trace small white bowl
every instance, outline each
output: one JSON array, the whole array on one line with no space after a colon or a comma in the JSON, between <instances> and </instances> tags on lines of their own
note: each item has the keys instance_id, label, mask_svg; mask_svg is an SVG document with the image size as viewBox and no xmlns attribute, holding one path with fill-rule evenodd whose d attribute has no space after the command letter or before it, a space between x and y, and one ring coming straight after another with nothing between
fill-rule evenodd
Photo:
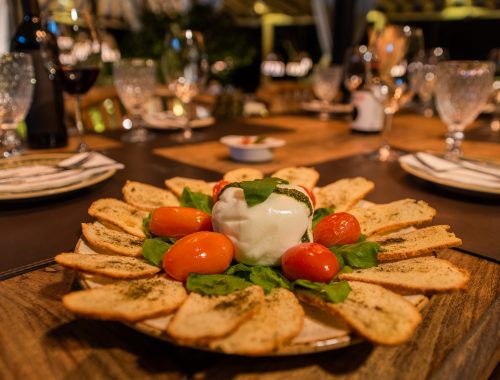
<instances>
[{"instance_id":1,"label":"small white bowl","mask_svg":"<svg viewBox=\"0 0 500 380\"><path fill-rule=\"evenodd\" d=\"M219 141L228 146L231 158L237 161L246 162L263 162L272 160L275 148L280 147L285 145L285 141L271 137L267 137L262 141L255 143L255 141L262 137L256 136L227 135L221 138Z\"/></svg>"}]
</instances>

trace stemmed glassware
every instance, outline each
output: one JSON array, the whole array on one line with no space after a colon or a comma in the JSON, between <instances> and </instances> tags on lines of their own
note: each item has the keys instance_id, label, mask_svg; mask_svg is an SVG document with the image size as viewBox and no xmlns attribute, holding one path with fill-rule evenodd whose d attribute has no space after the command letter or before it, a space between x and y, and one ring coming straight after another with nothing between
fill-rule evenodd
<instances>
[{"instance_id":1,"label":"stemmed glassware","mask_svg":"<svg viewBox=\"0 0 500 380\"><path fill-rule=\"evenodd\" d=\"M423 62L424 51L423 32L419 29L408 26L388 25L383 30L375 32L370 45L373 56L370 66L371 74L371 81L370 88L377 99L383 106L385 118L382 137L383 141L373 158L380 161L395 161L401 153L391 148L389 144L389 137L392 125L392 117L399 109L403 105L410 101L415 92L414 72Z\"/></svg>"},{"instance_id":2,"label":"stemmed glassware","mask_svg":"<svg viewBox=\"0 0 500 380\"><path fill-rule=\"evenodd\" d=\"M342 79L342 66L316 66L313 71L312 77L314 94L320 99L321 103L319 118L322 120L329 120L329 112L328 112L330 104L337 94L339 89L340 83Z\"/></svg>"},{"instance_id":3,"label":"stemmed glassware","mask_svg":"<svg viewBox=\"0 0 500 380\"><path fill-rule=\"evenodd\" d=\"M45 44L45 54L50 55L52 59L47 59L50 70L55 76L56 72L60 75L64 91L75 97L75 121L79 139L78 152L84 152L89 150L84 138L85 129L82 118L81 107L81 96L89 90L97 80L101 67L101 47L95 22L93 17L88 11L75 9L67 10L59 10L55 9L48 12L43 15L47 30L55 36L58 50L57 52L52 51L52 45Z\"/></svg>"},{"instance_id":4,"label":"stemmed glassware","mask_svg":"<svg viewBox=\"0 0 500 380\"><path fill-rule=\"evenodd\" d=\"M347 49L344 62L344 85L351 94L362 86L366 79L367 69L367 63L370 58L366 55L372 56L368 49L364 44Z\"/></svg>"},{"instance_id":5,"label":"stemmed glassware","mask_svg":"<svg viewBox=\"0 0 500 380\"><path fill-rule=\"evenodd\" d=\"M162 71L168 85L173 94L182 102L184 109L184 113L182 121L183 132L181 136L178 136L180 141L187 141L192 139L191 120L195 118L195 110L192 104L192 101L202 88L207 80L208 72L208 62L205 55L204 42L201 33L189 29L174 31L166 37L165 44L165 50L162 56L161 65Z\"/></svg>"},{"instance_id":6,"label":"stemmed glassware","mask_svg":"<svg viewBox=\"0 0 500 380\"><path fill-rule=\"evenodd\" d=\"M131 124L125 127L132 128L130 132L123 135L122 139L127 142L144 142L151 139L155 136L143 127L142 114L144 109L144 105L154 94L156 79L156 63L151 59L146 59L134 58L132 59L123 59L114 63L113 68L114 85L121 101L132 118Z\"/></svg>"},{"instance_id":7,"label":"stemmed glassware","mask_svg":"<svg viewBox=\"0 0 500 380\"><path fill-rule=\"evenodd\" d=\"M492 132L496 132L500 131L500 48L493 48L490 52L487 59L495 64L495 77L492 86L491 101L494 107L492 119L490 123L490 129Z\"/></svg>"},{"instance_id":8,"label":"stemmed glassware","mask_svg":"<svg viewBox=\"0 0 500 380\"><path fill-rule=\"evenodd\" d=\"M446 138L447 151L446 156L451 159L458 159L461 154L461 147L464 136L464 128L475 120L486 102L491 91L495 69L495 65L491 62L471 61L448 61L437 64L437 79L435 87L436 104L438 112L442 121L447 125L448 131Z\"/></svg>"},{"instance_id":9,"label":"stemmed glassware","mask_svg":"<svg viewBox=\"0 0 500 380\"><path fill-rule=\"evenodd\" d=\"M34 84L35 82L33 64L30 56L23 53L6 53L0 56L0 124L2 131L2 139L1 144L4 150L3 157L7 158L21 153L22 142L17 132L18 123L24 119L31 104Z\"/></svg>"},{"instance_id":10,"label":"stemmed glassware","mask_svg":"<svg viewBox=\"0 0 500 380\"><path fill-rule=\"evenodd\" d=\"M448 51L445 49L438 46L427 51L424 63L417 68L415 75L416 87L417 93L422 104L422 114L426 117L430 117L434 116L433 95L436 79L436 67L437 63L448 60L449 56Z\"/></svg>"}]
</instances>

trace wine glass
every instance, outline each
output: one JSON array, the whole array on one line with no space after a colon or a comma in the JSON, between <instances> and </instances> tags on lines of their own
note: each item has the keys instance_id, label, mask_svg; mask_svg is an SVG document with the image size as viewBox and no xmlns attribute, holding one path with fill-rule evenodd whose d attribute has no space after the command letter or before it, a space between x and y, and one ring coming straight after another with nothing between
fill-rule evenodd
<instances>
[{"instance_id":1,"label":"wine glass","mask_svg":"<svg viewBox=\"0 0 500 380\"><path fill-rule=\"evenodd\" d=\"M144 142L151 139L155 136L144 128L142 117L145 103L154 95L156 80L156 66L154 60L148 59L133 58L131 59L123 59L113 64L113 70L114 84L119 97L132 119L131 125L127 127L132 128L130 132L122 136L122 139L127 142Z\"/></svg>"},{"instance_id":2,"label":"wine glass","mask_svg":"<svg viewBox=\"0 0 500 380\"><path fill-rule=\"evenodd\" d=\"M371 55L366 45L359 45L347 49L344 62L344 85L351 94L362 86L366 79L367 69L367 63L371 59Z\"/></svg>"},{"instance_id":3,"label":"wine glass","mask_svg":"<svg viewBox=\"0 0 500 380\"><path fill-rule=\"evenodd\" d=\"M415 72L422 63L424 55L423 36L421 29L408 26L388 25L383 29L376 32L372 38L370 46L373 56L370 66L371 76L370 88L377 99L383 106L385 118L382 137L383 143L372 158L381 161L394 161L402 154L389 146L389 139L393 116L399 109L403 105L410 101L415 92Z\"/></svg>"},{"instance_id":4,"label":"wine glass","mask_svg":"<svg viewBox=\"0 0 500 380\"><path fill-rule=\"evenodd\" d=\"M447 125L448 131L446 138L447 151L446 156L451 159L458 159L462 153L461 148L465 126L473 122L479 114L482 108L486 102L491 91L495 69L495 65L491 62L471 61L448 61L437 64L437 78L435 88L436 104L438 112L442 121Z\"/></svg>"},{"instance_id":5,"label":"wine glass","mask_svg":"<svg viewBox=\"0 0 500 380\"><path fill-rule=\"evenodd\" d=\"M6 53L0 56L0 124L2 132L1 144L4 150L3 157L6 158L20 154L22 143L18 135L17 130L18 123L24 119L27 113L32 100L33 90L35 81L34 76L34 71L31 57L23 53Z\"/></svg>"},{"instance_id":6,"label":"wine glass","mask_svg":"<svg viewBox=\"0 0 500 380\"><path fill-rule=\"evenodd\" d=\"M89 90L97 80L101 67L101 47L94 19L89 12L73 8L69 10L50 10L44 14L46 29L55 36L58 52L51 51L52 47L48 44L44 44L44 53L53 57L47 60L50 72L60 74L63 90L75 98L75 119L79 140L77 152L84 152L89 150L84 138L85 128L82 120L81 105L81 96Z\"/></svg>"},{"instance_id":7,"label":"wine glass","mask_svg":"<svg viewBox=\"0 0 500 380\"><path fill-rule=\"evenodd\" d=\"M496 132L500 131L500 48L495 48L490 51L487 59L495 64L495 76L494 81L492 85L491 101L494 107L492 119L490 123L490 129L492 132Z\"/></svg>"},{"instance_id":8,"label":"wine glass","mask_svg":"<svg viewBox=\"0 0 500 380\"><path fill-rule=\"evenodd\" d=\"M427 51L424 63L418 67L415 74L416 88L417 93L422 103L422 114L428 118L434 116L433 95L436 79L436 67L437 63L448 60L449 56L447 49L436 47Z\"/></svg>"},{"instance_id":9,"label":"wine glass","mask_svg":"<svg viewBox=\"0 0 500 380\"><path fill-rule=\"evenodd\" d=\"M329 120L329 114L328 110L330 104L335 97L337 95L342 77L342 66L316 66L313 71L312 77L314 94L320 99L321 103L319 118L322 120Z\"/></svg>"},{"instance_id":10,"label":"wine glass","mask_svg":"<svg viewBox=\"0 0 500 380\"><path fill-rule=\"evenodd\" d=\"M207 80L208 72L208 62L205 55L203 38L201 33L189 29L187 30L174 31L167 36L165 40L165 50L162 56L161 63L161 67L168 86L174 95L182 102L184 110L183 123L183 130L182 135L178 136L180 141L187 141L192 139L193 133L191 127L190 122L195 116L195 111L192 105L192 101L199 92Z\"/></svg>"}]
</instances>

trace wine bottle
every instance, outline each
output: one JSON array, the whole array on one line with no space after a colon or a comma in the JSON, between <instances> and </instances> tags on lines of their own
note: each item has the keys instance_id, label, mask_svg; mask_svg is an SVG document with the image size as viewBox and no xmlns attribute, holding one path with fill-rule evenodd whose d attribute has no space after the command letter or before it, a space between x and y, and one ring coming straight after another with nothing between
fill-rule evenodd
<instances>
[{"instance_id":1,"label":"wine bottle","mask_svg":"<svg viewBox=\"0 0 500 380\"><path fill-rule=\"evenodd\" d=\"M29 53L32 57L34 67L36 82L31 106L26 118L27 132L27 141L30 148L35 149L45 149L67 146L67 131L64 122L64 105L61 81L58 73L54 70L49 71L48 61L57 55L51 55L50 51L57 52L57 46L53 35L43 29L40 17L39 5L37 0L22 0L22 4L24 16L11 42L11 50ZM44 48L44 54L41 53Z\"/></svg>"}]
</instances>

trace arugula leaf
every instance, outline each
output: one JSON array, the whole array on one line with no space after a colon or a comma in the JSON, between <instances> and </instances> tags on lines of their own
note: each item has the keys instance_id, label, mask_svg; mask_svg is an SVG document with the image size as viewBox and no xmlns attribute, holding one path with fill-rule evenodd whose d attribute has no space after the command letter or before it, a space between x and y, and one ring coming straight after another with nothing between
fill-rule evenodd
<instances>
[{"instance_id":1,"label":"arugula leaf","mask_svg":"<svg viewBox=\"0 0 500 380\"><path fill-rule=\"evenodd\" d=\"M288 184L288 181L283 180L278 178L274 178L270 177L272 178L267 178L250 181L246 181L231 183L225 186L222 191L223 192L226 188L235 187L243 189L246 202L249 208L263 202L274 192L278 184Z\"/></svg>"},{"instance_id":2,"label":"arugula leaf","mask_svg":"<svg viewBox=\"0 0 500 380\"><path fill-rule=\"evenodd\" d=\"M330 250L338 257L339 255L343 257L345 264L355 268L368 268L377 266L377 254L380 248L380 244L373 242L364 241L359 243L329 247Z\"/></svg>"},{"instance_id":3,"label":"arugula leaf","mask_svg":"<svg viewBox=\"0 0 500 380\"><path fill-rule=\"evenodd\" d=\"M252 283L236 276L223 274L201 275L202 274L191 273L188 277L186 283L186 287L189 292L195 292L204 295L226 295L245 288L252 285Z\"/></svg>"},{"instance_id":4,"label":"arugula leaf","mask_svg":"<svg viewBox=\"0 0 500 380\"><path fill-rule=\"evenodd\" d=\"M262 287L267 294L273 289L277 287L285 288L291 290L293 285L283 276L279 270L270 267L258 266L248 266L244 264L236 264L226 270L225 274L230 275L234 275L244 279Z\"/></svg>"},{"instance_id":5,"label":"arugula leaf","mask_svg":"<svg viewBox=\"0 0 500 380\"><path fill-rule=\"evenodd\" d=\"M212 197L205 194L199 192L195 192L191 191L188 187L185 187L181 195L180 200L181 206L186 207L190 207L198 209L210 215L212 210L213 205L214 203Z\"/></svg>"},{"instance_id":6,"label":"arugula leaf","mask_svg":"<svg viewBox=\"0 0 500 380\"><path fill-rule=\"evenodd\" d=\"M156 238L152 239L146 239L142 246L142 254L144 258L154 265L160 266L164 255L166 254L173 244L173 242L168 242L164 241L164 239L169 239L169 241L173 241L171 238Z\"/></svg>"},{"instance_id":7,"label":"arugula leaf","mask_svg":"<svg viewBox=\"0 0 500 380\"><path fill-rule=\"evenodd\" d=\"M362 234L360 234L360 236L358 240L358 243L366 241L366 237L367 239L366 235Z\"/></svg>"},{"instance_id":8,"label":"arugula leaf","mask_svg":"<svg viewBox=\"0 0 500 380\"><path fill-rule=\"evenodd\" d=\"M295 287L301 287L307 289L306 291L314 295L319 297L328 302L337 303L343 302L347 298L349 293L351 289L347 281L332 282L328 284L319 282L314 282L312 281L299 279L294 282Z\"/></svg>"},{"instance_id":9,"label":"arugula leaf","mask_svg":"<svg viewBox=\"0 0 500 380\"><path fill-rule=\"evenodd\" d=\"M353 268L349 266L345 265L337 274L337 276L344 273L351 273L353 272Z\"/></svg>"},{"instance_id":10,"label":"arugula leaf","mask_svg":"<svg viewBox=\"0 0 500 380\"><path fill-rule=\"evenodd\" d=\"M326 208L320 208L314 211L313 219L312 224L312 228L314 229L318 222L324 218L325 217L334 213L334 209L329 207L324 207Z\"/></svg>"},{"instance_id":11,"label":"arugula leaf","mask_svg":"<svg viewBox=\"0 0 500 380\"><path fill-rule=\"evenodd\" d=\"M152 237L152 236L149 225L152 217L152 214L151 211L147 217L143 218L142 225L144 231L147 237Z\"/></svg>"}]
</instances>

